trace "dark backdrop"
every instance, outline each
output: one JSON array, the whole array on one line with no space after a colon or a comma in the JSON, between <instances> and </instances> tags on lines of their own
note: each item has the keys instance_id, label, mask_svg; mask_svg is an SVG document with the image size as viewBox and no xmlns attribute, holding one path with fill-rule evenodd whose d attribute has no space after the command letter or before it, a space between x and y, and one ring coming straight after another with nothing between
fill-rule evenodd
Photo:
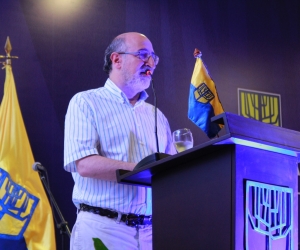
<instances>
[{"instance_id":1,"label":"dark backdrop","mask_svg":"<svg viewBox=\"0 0 300 250\"><path fill-rule=\"evenodd\" d=\"M71 199L73 181L70 174L63 170L63 144L64 118L70 98L79 91L102 86L107 77L102 70L104 49L116 35L124 32L135 31L143 33L150 38L156 52L160 57L160 62L154 74L154 79L159 107L168 118L172 130L187 127L193 131L195 146L208 140L204 133L187 118L188 93L191 76L195 61L193 54L195 46L202 51L204 60L218 88L219 96L226 111L238 114L237 87L281 94L283 127L300 131L299 115L300 105L298 98L300 87L300 4L299 0L279 1L260 1L241 0L223 1L211 0L207 1L177 0L44 0L0 0L0 45L4 43L9 35L13 49L11 54L19 56L18 60L13 61L13 69L19 101L35 160L41 162L48 170L53 193L71 229L75 220L76 211ZM0 98L2 96L5 71L0 71ZM60 236L57 232L58 249L61 249ZM149 89L149 103L153 101L152 93Z\"/></svg>"}]
</instances>

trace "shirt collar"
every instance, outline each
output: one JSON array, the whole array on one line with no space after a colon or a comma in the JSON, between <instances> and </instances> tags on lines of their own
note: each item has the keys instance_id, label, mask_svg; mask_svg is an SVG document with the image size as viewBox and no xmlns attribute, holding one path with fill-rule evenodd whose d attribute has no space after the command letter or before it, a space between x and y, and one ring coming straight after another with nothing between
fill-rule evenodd
<instances>
[{"instance_id":1,"label":"shirt collar","mask_svg":"<svg viewBox=\"0 0 300 250\"><path fill-rule=\"evenodd\" d=\"M106 88L121 102L123 103L125 102L129 103L129 101L127 97L116 85L112 80L108 78L104 86ZM140 98L139 99L136 103L135 105L137 105L140 103L145 101L148 97L148 95L146 91L142 91L140 94Z\"/></svg>"}]
</instances>

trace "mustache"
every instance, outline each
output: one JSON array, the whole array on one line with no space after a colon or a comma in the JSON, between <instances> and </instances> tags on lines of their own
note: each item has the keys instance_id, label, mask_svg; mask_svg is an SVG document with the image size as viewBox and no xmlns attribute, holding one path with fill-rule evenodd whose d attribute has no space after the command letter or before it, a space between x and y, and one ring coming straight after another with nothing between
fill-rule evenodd
<instances>
[{"instance_id":1,"label":"mustache","mask_svg":"<svg viewBox=\"0 0 300 250\"><path fill-rule=\"evenodd\" d=\"M141 68L140 73L143 73L148 75L152 75L153 69L151 67L145 66Z\"/></svg>"}]
</instances>

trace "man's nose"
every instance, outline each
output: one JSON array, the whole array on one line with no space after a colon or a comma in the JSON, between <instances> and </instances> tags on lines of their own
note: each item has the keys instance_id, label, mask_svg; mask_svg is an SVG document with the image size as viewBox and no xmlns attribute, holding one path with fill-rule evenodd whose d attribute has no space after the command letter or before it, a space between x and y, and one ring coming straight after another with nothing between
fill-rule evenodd
<instances>
[{"instance_id":1,"label":"man's nose","mask_svg":"<svg viewBox=\"0 0 300 250\"><path fill-rule=\"evenodd\" d=\"M149 56L149 57L146 63L145 62L146 65L151 67L152 68L156 68L155 62L153 57L151 56Z\"/></svg>"}]
</instances>

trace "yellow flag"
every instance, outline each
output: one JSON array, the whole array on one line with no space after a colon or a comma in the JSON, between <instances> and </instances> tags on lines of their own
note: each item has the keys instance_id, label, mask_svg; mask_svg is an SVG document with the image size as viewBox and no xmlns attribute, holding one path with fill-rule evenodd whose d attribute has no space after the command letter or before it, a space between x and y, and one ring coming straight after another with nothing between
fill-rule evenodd
<instances>
[{"instance_id":1,"label":"yellow flag","mask_svg":"<svg viewBox=\"0 0 300 250\"><path fill-rule=\"evenodd\" d=\"M218 133L223 126L215 123L211 123L211 118L224 112L222 105L219 99L215 84L211 78L200 56L197 56L193 73L190 86L190 90L188 108L188 118L192 121L206 133L209 138L214 138Z\"/></svg>"},{"instance_id":2,"label":"yellow flag","mask_svg":"<svg viewBox=\"0 0 300 250\"><path fill-rule=\"evenodd\" d=\"M6 65L6 75L4 87L4 94L0 108L0 249L41 249L56 249L52 211L50 207L49 202L38 174L32 168L34 160L18 101L11 65Z\"/></svg>"}]
</instances>

